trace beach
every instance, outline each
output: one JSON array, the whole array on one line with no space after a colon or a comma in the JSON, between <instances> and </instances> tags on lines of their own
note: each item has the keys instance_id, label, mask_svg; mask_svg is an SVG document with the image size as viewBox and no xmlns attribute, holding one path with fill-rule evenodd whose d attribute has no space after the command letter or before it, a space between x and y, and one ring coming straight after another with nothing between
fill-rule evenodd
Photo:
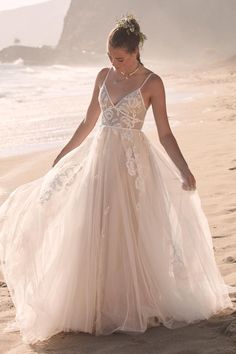
<instances>
[{"instance_id":1,"label":"beach","mask_svg":"<svg viewBox=\"0 0 236 354\"><path fill-rule=\"evenodd\" d=\"M212 234L216 259L217 263L226 283L230 285L236 286L236 130L236 69L231 66L208 67L204 69L189 69L184 71L184 64L178 72L161 69L160 75L163 79L168 94L167 111L172 123L172 129L181 150L195 178L203 209L207 217ZM109 336L94 337L84 333L60 333L44 343L31 346L22 343L19 332L9 333L2 332L8 320L13 320L15 311L1 273L0 301L0 353L68 353L88 354L92 353L107 354L133 353L164 354L223 354L236 353L236 312L226 311L219 316L214 316L210 319L178 329L170 330L162 326L148 329L144 334L136 335L115 333ZM79 119L81 119L89 96L89 87L86 86L85 95L87 95L81 106L73 86L73 91L61 101L60 112L67 108L72 118L70 126L68 122L64 124L63 115L59 122L57 139L47 145L36 148L44 135L38 135L33 149L28 149L32 142L28 133L28 144L18 150L23 153L16 154L18 146L22 146L21 131L18 136L18 144L12 154L6 148L0 159L0 202L3 202L12 190L19 186L42 176L50 169L53 161L77 124L75 112L79 111ZM154 144L158 144L158 136L152 115L151 108L149 108L148 117L148 123L145 127L144 131ZM54 96L55 104L41 108L46 121L46 114L50 108L52 114L53 107L57 108ZM4 106L5 113L9 115L9 109L7 101ZM232 299L236 307L236 294L231 294ZM28 107L26 102L26 107L22 109L21 117ZM158 67L153 66L153 70L158 73ZM10 124L6 126L8 133ZM29 117L31 111L27 110Z\"/></svg>"}]
</instances>

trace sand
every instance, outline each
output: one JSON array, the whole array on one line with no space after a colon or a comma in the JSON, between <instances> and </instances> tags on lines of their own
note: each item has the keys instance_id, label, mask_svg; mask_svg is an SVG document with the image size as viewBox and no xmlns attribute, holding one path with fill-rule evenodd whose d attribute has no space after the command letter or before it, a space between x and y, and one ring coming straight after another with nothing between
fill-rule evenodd
<instances>
[{"instance_id":1,"label":"sand","mask_svg":"<svg viewBox=\"0 0 236 354\"><path fill-rule=\"evenodd\" d=\"M203 208L208 219L212 234L216 259L220 270L227 284L236 286L236 132L236 69L222 66L201 70L173 73L163 72L163 79L166 86L179 92L183 90L196 90L201 95L167 106L168 115L179 119L183 123L172 128L174 134L183 154L189 165L195 177ZM15 311L2 275L1 276L0 297L0 353L68 353L88 354L93 353L100 354L117 353L148 354L191 354L223 354L236 353L236 294L230 294L235 305L235 312L227 311L220 316L214 316L208 320L176 330L170 330L164 327L150 328L142 335L132 335L116 333L112 335L96 337L83 333L61 333L40 344L31 346L23 344L19 332L9 333L1 333L7 321L13 319ZM14 157L1 159L0 201L3 201L8 193L19 185L42 176L49 169L58 150L52 150ZM147 134L153 142L157 142L157 131L154 129Z\"/></svg>"}]
</instances>

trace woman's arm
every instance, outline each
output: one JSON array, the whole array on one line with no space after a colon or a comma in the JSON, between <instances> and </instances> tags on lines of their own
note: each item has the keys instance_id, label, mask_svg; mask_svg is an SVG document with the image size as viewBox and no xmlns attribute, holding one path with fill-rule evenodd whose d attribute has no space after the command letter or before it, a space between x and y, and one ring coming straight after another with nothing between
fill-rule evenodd
<instances>
[{"instance_id":1,"label":"woman's arm","mask_svg":"<svg viewBox=\"0 0 236 354\"><path fill-rule=\"evenodd\" d=\"M167 114L166 104L165 91L164 85L161 78L157 75L150 81L151 99L152 108L158 132L159 138L161 143L172 160L180 171L186 182L183 184L183 188L187 190L190 189L196 189L196 181L190 170L186 161L183 156L175 138L171 130L168 119Z\"/></svg>"},{"instance_id":2,"label":"woman's arm","mask_svg":"<svg viewBox=\"0 0 236 354\"><path fill-rule=\"evenodd\" d=\"M85 119L80 123L77 129L70 140L61 151L54 161L53 166L59 161L62 157L73 149L79 146L92 130L94 127L96 123L101 111L98 99L99 89L99 84L104 76L106 72L107 68L103 68L98 74L96 78L94 87L91 101L88 108Z\"/></svg>"}]
</instances>

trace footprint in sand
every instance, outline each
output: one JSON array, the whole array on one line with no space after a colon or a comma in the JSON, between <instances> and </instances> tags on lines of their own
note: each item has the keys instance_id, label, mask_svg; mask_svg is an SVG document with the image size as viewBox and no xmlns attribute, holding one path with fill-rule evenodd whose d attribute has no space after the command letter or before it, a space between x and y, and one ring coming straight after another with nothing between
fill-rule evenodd
<instances>
[{"instance_id":1,"label":"footprint in sand","mask_svg":"<svg viewBox=\"0 0 236 354\"><path fill-rule=\"evenodd\" d=\"M230 235L214 235L211 237L216 238L224 238Z\"/></svg>"},{"instance_id":2,"label":"footprint in sand","mask_svg":"<svg viewBox=\"0 0 236 354\"><path fill-rule=\"evenodd\" d=\"M231 336L236 337L236 320L233 320L225 329L224 333L229 336Z\"/></svg>"},{"instance_id":3,"label":"footprint in sand","mask_svg":"<svg viewBox=\"0 0 236 354\"><path fill-rule=\"evenodd\" d=\"M236 263L236 257L230 256L229 256L225 258L224 257L223 262L228 263Z\"/></svg>"},{"instance_id":4,"label":"footprint in sand","mask_svg":"<svg viewBox=\"0 0 236 354\"><path fill-rule=\"evenodd\" d=\"M227 209L227 212L231 213L236 211L236 208L230 208L232 209Z\"/></svg>"}]
</instances>

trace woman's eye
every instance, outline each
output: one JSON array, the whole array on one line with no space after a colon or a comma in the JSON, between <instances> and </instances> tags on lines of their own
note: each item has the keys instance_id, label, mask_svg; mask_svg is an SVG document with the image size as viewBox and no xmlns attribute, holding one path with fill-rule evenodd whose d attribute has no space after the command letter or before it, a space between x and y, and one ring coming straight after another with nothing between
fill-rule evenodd
<instances>
[{"instance_id":1,"label":"woman's eye","mask_svg":"<svg viewBox=\"0 0 236 354\"><path fill-rule=\"evenodd\" d=\"M107 54L108 56L111 61L112 61L112 57L108 52ZM122 60L117 59L118 62L123 62L125 60L121 59Z\"/></svg>"}]
</instances>

